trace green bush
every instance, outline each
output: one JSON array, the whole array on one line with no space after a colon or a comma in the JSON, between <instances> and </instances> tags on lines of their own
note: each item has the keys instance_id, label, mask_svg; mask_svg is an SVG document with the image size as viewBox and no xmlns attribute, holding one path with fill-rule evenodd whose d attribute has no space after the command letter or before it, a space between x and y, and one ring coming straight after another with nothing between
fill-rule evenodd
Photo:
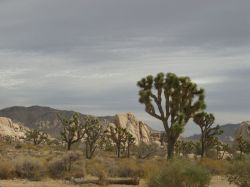
<instances>
[{"instance_id":1,"label":"green bush","mask_svg":"<svg viewBox=\"0 0 250 187\"><path fill-rule=\"evenodd\" d=\"M149 176L149 187L204 187L208 186L211 178L208 170L201 166L186 160L172 160L160 169L160 170L153 173Z\"/></svg>"},{"instance_id":2,"label":"green bush","mask_svg":"<svg viewBox=\"0 0 250 187\"><path fill-rule=\"evenodd\" d=\"M16 163L15 167L15 171L18 177L19 177L31 180L40 180L45 174L45 170L40 160L29 157L25 157L27 158L22 158L17 160Z\"/></svg>"},{"instance_id":3,"label":"green bush","mask_svg":"<svg viewBox=\"0 0 250 187\"><path fill-rule=\"evenodd\" d=\"M227 166L226 176L227 176L229 182L232 183L233 183L241 187L249 187L250 185L250 156L246 156L248 157L243 157L242 159L238 160L234 160L230 162Z\"/></svg>"}]
</instances>

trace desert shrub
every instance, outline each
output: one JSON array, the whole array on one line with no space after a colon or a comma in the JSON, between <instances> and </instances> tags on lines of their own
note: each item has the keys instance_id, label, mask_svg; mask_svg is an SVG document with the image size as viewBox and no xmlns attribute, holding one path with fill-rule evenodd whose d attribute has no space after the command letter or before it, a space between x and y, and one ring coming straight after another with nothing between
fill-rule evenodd
<instances>
[{"instance_id":1,"label":"desert shrub","mask_svg":"<svg viewBox=\"0 0 250 187\"><path fill-rule=\"evenodd\" d=\"M183 160L174 160L172 161L171 161L160 169L159 171L152 173L150 177L149 178L149 187L168 187L166 186L173 187L204 187L209 185L210 179L210 175L209 171L205 168L189 161Z\"/></svg>"},{"instance_id":2,"label":"desert shrub","mask_svg":"<svg viewBox=\"0 0 250 187\"><path fill-rule=\"evenodd\" d=\"M229 182L232 183L233 183L241 187L249 187L250 185L250 179L249 181L250 175L250 156L246 156L239 160L234 160L229 162L227 166L226 176L227 176Z\"/></svg>"},{"instance_id":3,"label":"desert shrub","mask_svg":"<svg viewBox=\"0 0 250 187\"><path fill-rule=\"evenodd\" d=\"M22 147L23 146L19 143L18 142L15 146L15 149L21 149Z\"/></svg>"},{"instance_id":4,"label":"desert shrub","mask_svg":"<svg viewBox=\"0 0 250 187\"><path fill-rule=\"evenodd\" d=\"M67 177L83 177L84 175L84 166L83 162L79 162L79 161L81 157L81 153L80 152L76 152L70 151L61 156L59 156L49 161L48 165L48 169L49 175L53 178L61 178L67 175ZM77 162L78 160L78 164Z\"/></svg>"},{"instance_id":5,"label":"desert shrub","mask_svg":"<svg viewBox=\"0 0 250 187\"><path fill-rule=\"evenodd\" d=\"M42 164L40 160L28 157L24 158L22 158L17 160L16 162L15 169L16 174L18 177L25 178L31 180L39 180L45 175L45 171Z\"/></svg>"},{"instance_id":6,"label":"desert shrub","mask_svg":"<svg viewBox=\"0 0 250 187\"><path fill-rule=\"evenodd\" d=\"M71 171L71 170L73 163L80 159L80 158L82 154L81 152L75 151L69 151L63 155L62 159L64 162L66 172L67 171Z\"/></svg>"},{"instance_id":7,"label":"desert shrub","mask_svg":"<svg viewBox=\"0 0 250 187\"><path fill-rule=\"evenodd\" d=\"M3 160L5 161L1 160L0 161L0 179L7 179L12 178L14 174L14 170L13 163L12 163L9 161Z\"/></svg>"},{"instance_id":8,"label":"desert shrub","mask_svg":"<svg viewBox=\"0 0 250 187\"><path fill-rule=\"evenodd\" d=\"M143 142L141 142L135 149L135 150L137 157L137 158L142 159L150 158L151 157L155 155L159 152L159 145L155 143L147 144Z\"/></svg>"},{"instance_id":9,"label":"desert shrub","mask_svg":"<svg viewBox=\"0 0 250 187\"><path fill-rule=\"evenodd\" d=\"M148 176L149 171L157 170L161 165L167 161L165 160L156 160L128 159L122 159L100 158L96 158L91 160L87 160L86 163L86 172L91 175L99 177L101 175L106 175L110 177L144 177Z\"/></svg>"},{"instance_id":10,"label":"desert shrub","mask_svg":"<svg viewBox=\"0 0 250 187\"><path fill-rule=\"evenodd\" d=\"M105 178L103 177L107 176L107 172L108 168L106 166L107 163L110 163L110 165L114 164L108 159L107 160L99 159L98 158L96 159L88 160L86 166L87 173L93 176L95 176L99 178Z\"/></svg>"},{"instance_id":11,"label":"desert shrub","mask_svg":"<svg viewBox=\"0 0 250 187\"><path fill-rule=\"evenodd\" d=\"M48 169L49 175L53 178L60 178L64 175L65 171L65 167L64 162L61 158L56 158L52 160L48 163Z\"/></svg>"},{"instance_id":12,"label":"desert shrub","mask_svg":"<svg viewBox=\"0 0 250 187\"><path fill-rule=\"evenodd\" d=\"M124 160L116 160L115 164L108 165L107 167L109 176L114 177L142 177L144 174L144 170L139 165L136 161L137 160L129 159L131 160L128 159Z\"/></svg>"},{"instance_id":13,"label":"desert shrub","mask_svg":"<svg viewBox=\"0 0 250 187\"><path fill-rule=\"evenodd\" d=\"M219 175L223 175L225 172L225 160L216 160L207 158L203 158L200 162L200 164L206 168L213 174Z\"/></svg>"}]
</instances>

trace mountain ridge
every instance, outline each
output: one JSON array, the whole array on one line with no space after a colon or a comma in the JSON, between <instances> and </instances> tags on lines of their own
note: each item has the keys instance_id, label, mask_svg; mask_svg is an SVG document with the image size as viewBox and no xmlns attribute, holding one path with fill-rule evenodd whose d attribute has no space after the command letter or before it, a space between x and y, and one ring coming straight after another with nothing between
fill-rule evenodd
<instances>
[{"instance_id":1,"label":"mountain ridge","mask_svg":"<svg viewBox=\"0 0 250 187\"><path fill-rule=\"evenodd\" d=\"M14 106L6 108L0 110L0 116L5 117L12 119L12 121L16 123L20 123L23 125L33 129L39 129L44 131L52 135L57 136L59 133L61 129L60 124L59 126L58 115L60 115L66 117L70 117L76 111L70 110L63 110L51 108L52 107L33 105L35 106L24 107L26 106ZM113 116L95 116L98 117L101 122L113 122L114 118ZM86 116L86 114L79 113L82 117Z\"/></svg>"}]
</instances>

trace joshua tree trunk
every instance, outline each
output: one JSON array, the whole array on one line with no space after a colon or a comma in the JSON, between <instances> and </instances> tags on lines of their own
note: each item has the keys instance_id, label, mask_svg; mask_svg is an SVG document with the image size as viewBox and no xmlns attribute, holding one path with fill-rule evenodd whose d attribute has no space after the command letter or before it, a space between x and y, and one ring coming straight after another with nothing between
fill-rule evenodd
<instances>
[{"instance_id":1,"label":"joshua tree trunk","mask_svg":"<svg viewBox=\"0 0 250 187\"><path fill-rule=\"evenodd\" d=\"M130 158L130 145L128 145L127 150L127 157Z\"/></svg>"},{"instance_id":2,"label":"joshua tree trunk","mask_svg":"<svg viewBox=\"0 0 250 187\"><path fill-rule=\"evenodd\" d=\"M203 158L205 154L205 148L206 150L205 145L205 141L204 132L202 132L201 139L201 157Z\"/></svg>"},{"instance_id":3,"label":"joshua tree trunk","mask_svg":"<svg viewBox=\"0 0 250 187\"><path fill-rule=\"evenodd\" d=\"M120 146L117 146L117 157L120 158Z\"/></svg>"},{"instance_id":4,"label":"joshua tree trunk","mask_svg":"<svg viewBox=\"0 0 250 187\"><path fill-rule=\"evenodd\" d=\"M67 148L68 151L71 150L71 143L69 142L68 141Z\"/></svg>"},{"instance_id":5,"label":"joshua tree trunk","mask_svg":"<svg viewBox=\"0 0 250 187\"><path fill-rule=\"evenodd\" d=\"M167 153L168 159L172 159L174 155L174 146L176 141L174 141L176 140L171 137L168 137L167 148Z\"/></svg>"}]
</instances>

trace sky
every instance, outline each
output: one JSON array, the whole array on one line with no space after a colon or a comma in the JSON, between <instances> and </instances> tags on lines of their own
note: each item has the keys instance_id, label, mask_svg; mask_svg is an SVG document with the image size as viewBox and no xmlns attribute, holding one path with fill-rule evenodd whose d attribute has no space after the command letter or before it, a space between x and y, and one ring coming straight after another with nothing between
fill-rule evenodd
<instances>
[{"instance_id":1,"label":"sky","mask_svg":"<svg viewBox=\"0 0 250 187\"><path fill-rule=\"evenodd\" d=\"M161 123L144 112L144 106L138 103L138 89L136 85L137 81L149 74L155 75L159 72L173 72L181 76L188 76L201 87L206 90L207 111L215 114L217 124L236 123L250 119L250 53L250 0L244 0L113 0L0 0L0 108L15 106L27 106L38 105L78 111L86 114L101 115L113 115L120 112L134 112L139 119L144 121L154 128L162 129ZM190 122L186 127L185 136L198 132L198 128Z\"/></svg>"}]
</instances>

